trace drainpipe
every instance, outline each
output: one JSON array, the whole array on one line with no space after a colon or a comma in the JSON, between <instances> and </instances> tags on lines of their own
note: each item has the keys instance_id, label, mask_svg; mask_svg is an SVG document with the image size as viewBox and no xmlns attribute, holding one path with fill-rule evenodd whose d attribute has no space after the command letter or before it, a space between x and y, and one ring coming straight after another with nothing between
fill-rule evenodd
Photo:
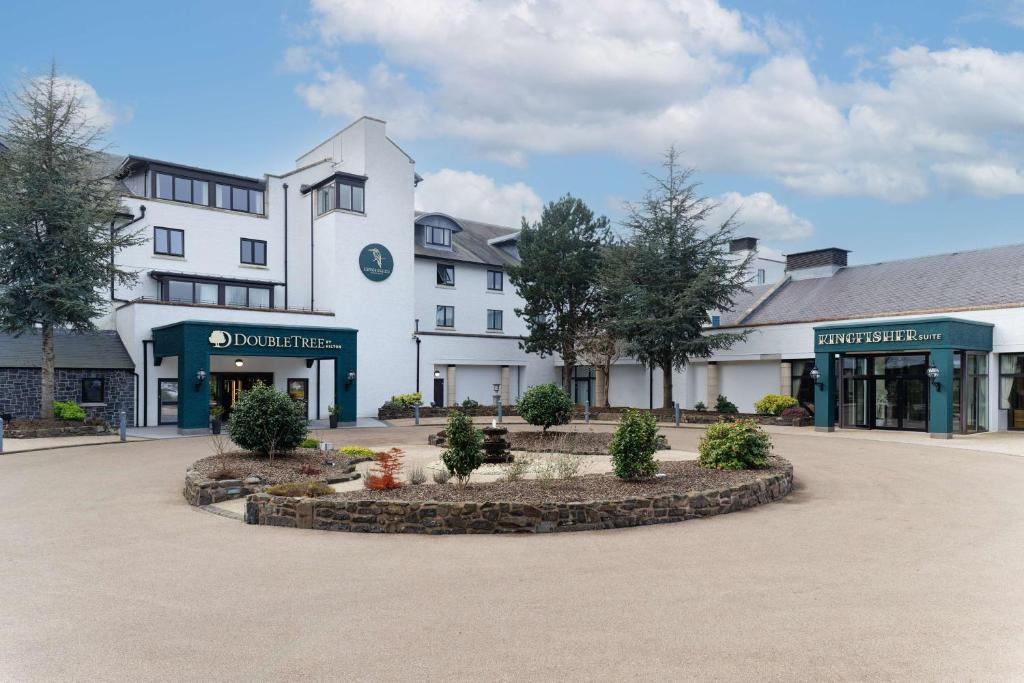
<instances>
[{"instance_id":1,"label":"drainpipe","mask_svg":"<svg viewBox=\"0 0 1024 683\"><path fill-rule=\"evenodd\" d=\"M284 308L288 310L288 190L289 186L284 182L283 187L284 194L283 199L284 223Z\"/></svg>"},{"instance_id":2,"label":"drainpipe","mask_svg":"<svg viewBox=\"0 0 1024 683\"><path fill-rule=\"evenodd\" d=\"M135 382L135 412L133 426L138 427L139 425L139 406L140 396L139 391L140 381L140 377L138 372L134 370L133 374Z\"/></svg>"},{"instance_id":3,"label":"drainpipe","mask_svg":"<svg viewBox=\"0 0 1024 683\"><path fill-rule=\"evenodd\" d=\"M421 350L420 346L421 344L421 339L418 335L418 327L419 319L415 319L415 331L413 335L416 345L416 379L415 384L417 393L420 393L420 372Z\"/></svg>"},{"instance_id":4,"label":"drainpipe","mask_svg":"<svg viewBox=\"0 0 1024 683\"><path fill-rule=\"evenodd\" d=\"M143 340L143 393L143 426L148 426L148 368L149 364L148 357L148 345L152 344L152 340Z\"/></svg>"}]
</instances>

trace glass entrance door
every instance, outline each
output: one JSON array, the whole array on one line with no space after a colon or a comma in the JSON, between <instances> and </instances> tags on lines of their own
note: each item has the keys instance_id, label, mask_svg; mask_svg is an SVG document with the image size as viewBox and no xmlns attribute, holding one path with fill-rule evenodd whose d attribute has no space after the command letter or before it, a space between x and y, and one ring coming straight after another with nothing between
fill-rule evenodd
<instances>
[{"instance_id":1,"label":"glass entrance door","mask_svg":"<svg viewBox=\"0 0 1024 683\"><path fill-rule=\"evenodd\" d=\"M927 377L927 356L923 354L904 355L847 357L842 358L842 399L841 403L843 426L853 427L923 431L927 430L929 385Z\"/></svg>"},{"instance_id":2,"label":"glass entrance door","mask_svg":"<svg viewBox=\"0 0 1024 683\"><path fill-rule=\"evenodd\" d=\"M252 388L256 383L261 382L273 387L273 373L218 373L213 376L211 383L211 404L218 405L223 409L223 417L225 421L229 418L232 407L238 400L243 392Z\"/></svg>"}]
</instances>

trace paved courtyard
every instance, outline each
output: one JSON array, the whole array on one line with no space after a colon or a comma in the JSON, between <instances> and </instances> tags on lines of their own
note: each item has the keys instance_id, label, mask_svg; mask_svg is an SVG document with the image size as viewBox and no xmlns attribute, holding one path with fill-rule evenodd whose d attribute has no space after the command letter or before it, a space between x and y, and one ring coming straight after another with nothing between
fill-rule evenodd
<instances>
[{"instance_id":1,"label":"paved courtyard","mask_svg":"<svg viewBox=\"0 0 1024 683\"><path fill-rule=\"evenodd\" d=\"M112 679L315 680L452 679L460 680L769 679L1007 680L1024 678L1024 458L998 451L1014 449L1014 441L973 437L939 445L924 439L884 440L773 429L777 451L795 464L797 488L785 501L711 519L634 529L522 537L357 535L249 526L190 508L180 495L186 465L211 453L206 438L172 439L5 454L0 463L0 680ZM336 442L385 446L422 443L432 427L345 430ZM700 429L666 429L673 449L695 451Z\"/></svg>"}]
</instances>

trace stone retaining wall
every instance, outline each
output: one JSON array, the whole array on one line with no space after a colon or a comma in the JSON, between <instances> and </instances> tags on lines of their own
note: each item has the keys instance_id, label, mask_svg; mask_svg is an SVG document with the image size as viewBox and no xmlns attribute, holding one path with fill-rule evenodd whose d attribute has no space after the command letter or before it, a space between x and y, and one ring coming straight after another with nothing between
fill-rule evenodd
<instances>
[{"instance_id":1,"label":"stone retaining wall","mask_svg":"<svg viewBox=\"0 0 1024 683\"><path fill-rule=\"evenodd\" d=\"M787 462L783 472L759 476L749 483L719 490L710 490L616 500L579 502L555 502L538 505L503 502L476 503L470 502L338 501L277 496L261 493L248 496L244 522L254 524L337 531L392 533L458 534L469 533L537 533L605 529L675 522L727 513L778 500L791 492L793 477L793 467Z\"/></svg>"},{"instance_id":2,"label":"stone retaining wall","mask_svg":"<svg viewBox=\"0 0 1024 683\"><path fill-rule=\"evenodd\" d=\"M189 469L186 473L183 495L189 504L195 506L203 506L262 492L266 488L273 485L262 481L257 477L217 480L209 479L194 469ZM340 475L335 475L326 479L327 483L336 483L358 479L361 475L356 471L356 464L367 462L372 458L354 458Z\"/></svg>"},{"instance_id":3,"label":"stone retaining wall","mask_svg":"<svg viewBox=\"0 0 1024 683\"><path fill-rule=\"evenodd\" d=\"M11 429L4 428L4 438L41 438L98 435L109 433L109 429L105 426L75 424L65 427L53 427L26 429L15 428Z\"/></svg>"}]
</instances>

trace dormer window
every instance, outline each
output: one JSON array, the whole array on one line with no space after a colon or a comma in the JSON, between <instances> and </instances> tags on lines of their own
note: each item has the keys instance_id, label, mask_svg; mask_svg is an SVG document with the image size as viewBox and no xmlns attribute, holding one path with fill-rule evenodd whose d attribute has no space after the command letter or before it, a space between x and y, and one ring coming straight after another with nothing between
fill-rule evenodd
<instances>
[{"instance_id":1,"label":"dormer window","mask_svg":"<svg viewBox=\"0 0 1024 683\"><path fill-rule=\"evenodd\" d=\"M443 227L431 226L427 226L426 243L433 246L446 247L450 248L451 244L451 229Z\"/></svg>"},{"instance_id":2,"label":"dormer window","mask_svg":"<svg viewBox=\"0 0 1024 683\"><path fill-rule=\"evenodd\" d=\"M322 215L336 209L354 213L365 214L365 179L336 174L333 180L327 181L316 190L316 197L317 215Z\"/></svg>"}]
</instances>

